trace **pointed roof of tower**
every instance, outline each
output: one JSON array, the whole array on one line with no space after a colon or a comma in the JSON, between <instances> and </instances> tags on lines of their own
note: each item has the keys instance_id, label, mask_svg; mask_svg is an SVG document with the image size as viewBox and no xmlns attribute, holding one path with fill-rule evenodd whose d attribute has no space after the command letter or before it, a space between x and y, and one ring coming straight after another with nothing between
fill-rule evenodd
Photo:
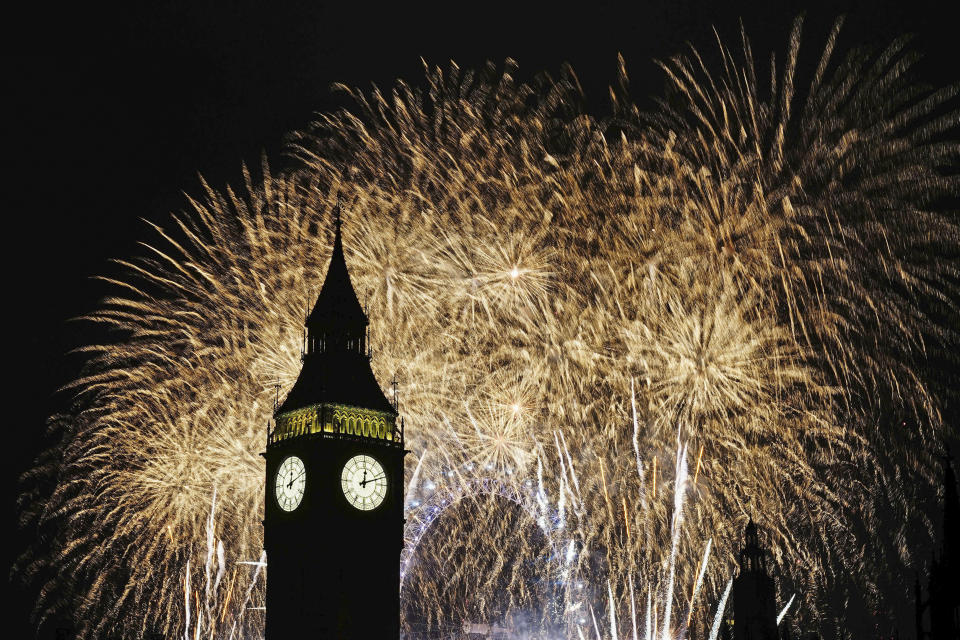
<instances>
[{"instance_id":1,"label":"pointed roof of tower","mask_svg":"<svg viewBox=\"0 0 960 640\"><path fill-rule=\"evenodd\" d=\"M744 544L739 554L740 567L741 573L744 571L765 571L765 552L760 544L758 527L751 517L744 531Z\"/></svg>"},{"instance_id":2,"label":"pointed roof of tower","mask_svg":"<svg viewBox=\"0 0 960 640\"><path fill-rule=\"evenodd\" d=\"M367 318L354 290L347 267L343 247L340 212L340 204L339 199L335 207L335 232L333 249L325 280L315 304L307 319L306 325L335 322L338 326L359 323L366 326Z\"/></svg>"},{"instance_id":3,"label":"pointed roof of tower","mask_svg":"<svg viewBox=\"0 0 960 640\"><path fill-rule=\"evenodd\" d=\"M396 415L395 407L387 400L372 371L368 354L362 349L365 343L361 338L366 330L368 319L356 296L347 268L344 254L340 216L339 200L335 208L335 230L333 251L323 286L312 311L306 321L309 337L327 341L326 347L305 355L303 367L294 385L276 411L276 415L313 405L327 403L340 404L379 411Z\"/></svg>"},{"instance_id":4,"label":"pointed roof of tower","mask_svg":"<svg viewBox=\"0 0 960 640\"><path fill-rule=\"evenodd\" d=\"M744 534L746 546L759 547L759 539L758 528L751 516L746 526Z\"/></svg>"}]
</instances>

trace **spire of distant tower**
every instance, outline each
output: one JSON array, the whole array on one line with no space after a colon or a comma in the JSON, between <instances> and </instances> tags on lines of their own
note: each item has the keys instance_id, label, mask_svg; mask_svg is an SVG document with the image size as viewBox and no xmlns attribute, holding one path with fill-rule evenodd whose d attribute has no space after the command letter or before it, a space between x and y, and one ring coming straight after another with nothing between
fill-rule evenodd
<instances>
[{"instance_id":1,"label":"spire of distant tower","mask_svg":"<svg viewBox=\"0 0 960 640\"><path fill-rule=\"evenodd\" d=\"M745 530L744 538L745 536L744 546L740 552L740 571L766 571L765 555L764 550L760 547L758 529L751 517Z\"/></svg>"},{"instance_id":2,"label":"spire of distant tower","mask_svg":"<svg viewBox=\"0 0 960 640\"><path fill-rule=\"evenodd\" d=\"M960 558L958 558L957 540L960 540L960 497L958 497L957 482L951 463L951 456L947 455L944 459L944 507L942 561L954 563L953 569L960 569Z\"/></svg>"},{"instance_id":3,"label":"spire of distant tower","mask_svg":"<svg viewBox=\"0 0 960 640\"><path fill-rule=\"evenodd\" d=\"M933 554L928 581L927 597L923 599L923 593L918 579L915 589L915 623L918 639L960 638L960 586L957 582L957 576L960 571L960 552L956 541L960 535L960 499L958 495L956 478L951 463L950 453L943 458L943 519L939 537L939 550ZM925 631L925 619L929 619L929 631Z\"/></svg>"},{"instance_id":4,"label":"spire of distant tower","mask_svg":"<svg viewBox=\"0 0 960 640\"><path fill-rule=\"evenodd\" d=\"M779 640L776 618L775 582L767 572L765 557L767 552L760 546L758 527L751 518L744 532L744 545L739 554L739 572L733 583L734 640Z\"/></svg>"}]
</instances>

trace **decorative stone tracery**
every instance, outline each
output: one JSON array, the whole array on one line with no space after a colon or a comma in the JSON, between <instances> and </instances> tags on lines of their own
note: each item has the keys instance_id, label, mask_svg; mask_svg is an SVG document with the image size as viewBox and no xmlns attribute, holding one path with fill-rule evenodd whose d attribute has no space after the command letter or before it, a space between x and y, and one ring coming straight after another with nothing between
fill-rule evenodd
<instances>
[{"instance_id":1,"label":"decorative stone tracery","mask_svg":"<svg viewBox=\"0 0 960 640\"><path fill-rule=\"evenodd\" d=\"M355 436L380 440L399 441L394 416L380 412L343 405L323 404L306 407L277 416L276 426L270 434L270 443L296 436L316 433Z\"/></svg>"}]
</instances>

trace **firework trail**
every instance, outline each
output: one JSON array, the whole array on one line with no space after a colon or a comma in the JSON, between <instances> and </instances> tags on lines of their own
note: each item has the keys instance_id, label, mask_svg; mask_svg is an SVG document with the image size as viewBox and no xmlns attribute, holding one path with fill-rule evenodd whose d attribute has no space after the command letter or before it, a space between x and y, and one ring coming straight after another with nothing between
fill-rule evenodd
<instances>
[{"instance_id":1,"label":"firework trail","mask_svg":"<svg viewBox=\"0 0 960 640\"><path fill-rule=\"evenodd\" d=\"M206 526L206 556L204 564L203 590L202 595L192 580L190 558L186 562L183 584L183 640L214 640L218 639L231 640L236 637L261 636L262 621L244 624L244 614L250 608L251 596L259 585L261 572L266 565L264 551L258 561L240 561L236 563L231 580L227 583L223 579L228 569L225 559L226 553L222 539L216 538L216 491L214 493ZM255 567L251 577L240 577L245 571L243 565ZM240 596L238 592L243 582L247 583L242 599L233 601ZM217 572L211 581L211 571ZM227 619L228 613L236 616Z\"/></svg>"},{"instance_id":2,"label":"firework trail","mask_svg":"<svg viewBox=\"0 0 960 640\"><path fill-rule=\"evenodd\" d=\"M50 420L62 440L29 476L23 519L49 533L51 555L27 552L18 566L40 583L39 615L73 611L84 637L110 632L184 631L183 569L204 564L209 499L216 487L220 533L237 561L260 557L264 437L276 393L289 389L299 372L303 318L327 268L332 203L345 201L344 245L355 286L370 308L374 370L383 386L396 374L409 435L412 508L429 483L470 488L490 479L509 490L477 493L441 513L418 540L404 588L418 595L404 604L407 629L450 629L468 620L531 614L546 626L568 622L609 600L610 630L634 627L617 613L636 610L631 585L647 590L648 628L666 638L678 622L706 636L710 609L689 604L724 600L742 525L751 515L766 529L781 578L808 617L832 616L823 594L858 591L874 604L886 596L876 583L882 545L864 545L864 531L884 531L903 565L913 563L905 523L916 520L911 492L929 486L942 423L922 364L953 335L926 315L928 300L946 306L957 297L957 266L941 259L959 240L957 221L934 206L958 184L940 170L958 157L958 144L941 139L958 123L951 89L924 91L908 81L913 57L899 40L881 52L837 56L838 22L811 77L798 84L799 22L782 64L771 61L769 87L758 80L749 41L737 53L721 44L719 69L710 69L696 50L663 62L668 95L652 114L631 104L623 61L611 120L585 114L575 75L517 83L514 63L473 71L427 67L423 90L401 82L389 93L342 88L355 106L324 115L290 140L291 170L244 175L242 188L207 189L155 233L142 258L119 262L129 274L88 320L112 330L108 342L83 347L90 363L75 384L76 411ZM563 580L550 580L558 527L571 561ZM530 515L519 497L529 486L538 512ZM682 585L668 600L648 587ZM227 617L256 625L239 607ZM676 443L689 447L692 474ZM709 539L714 561L700 556Z\"/></svg>"}]
</instances>

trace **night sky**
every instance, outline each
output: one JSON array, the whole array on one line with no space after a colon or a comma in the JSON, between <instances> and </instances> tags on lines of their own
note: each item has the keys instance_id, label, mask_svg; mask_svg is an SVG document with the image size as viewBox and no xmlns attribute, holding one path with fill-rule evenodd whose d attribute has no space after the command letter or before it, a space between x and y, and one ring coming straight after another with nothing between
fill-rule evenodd
<instances>
[{"instance_id":1,"label":"night sky","mask_svg":"<svg viewBox=\"0 0 960 640\"><path fill-rule=\"evenodd\" d=\"M525 9L526 3L449 3L426 10L396 1L385 7L347 0L276 7L274 3L204 1L107 6L98 3L42 4L7 22L7 102L14 103L8 129L14 135L5 188L6 213L6 314L13 319L14 366L8 367L7 397L14 410L6 430L13 441L5 469L4 520L14 542L4 545L7 568L30 537L16 528L17 476L29 468L42 443L44 417L68 400L54 391L75 375L81 359L66 352L90 340L88 328L68 320L93 308L110 289L90 277L118 272L109 260L135 254L138 241L150 237L145 220L161 222L184 205L183 193L199 193L198 172L216 186L239 182L241 162L258 164L261 152L278 162L284 133L305 126L313 113L340 105L330 83L388 87L398 78L421 82L421 58L441 66L451 59L466 68L511 57L519 63L521 81L543 70L555 75L565 61L574 67L595 113L606 109L606 88L615 78L617 52L625 54L636 100L661 93L664 79L652 59L680 52L687 41L712 52L714 26L732 42L743 20L759 61L775 48L782 56L794 16L805 11L804 42L810 57L815 58L836 15L848 14L840 45L842 52L854 44L884 45L899 33L914 33L913 48L926 56L916 69L920 80L939 85L960 81L956 24L945 1L768 3L666 1L619 3L592 1L573 9L556 3ZM33 596L12 585L4 637L30 637L27 615Z\"/></svg>"}]
</instances>

